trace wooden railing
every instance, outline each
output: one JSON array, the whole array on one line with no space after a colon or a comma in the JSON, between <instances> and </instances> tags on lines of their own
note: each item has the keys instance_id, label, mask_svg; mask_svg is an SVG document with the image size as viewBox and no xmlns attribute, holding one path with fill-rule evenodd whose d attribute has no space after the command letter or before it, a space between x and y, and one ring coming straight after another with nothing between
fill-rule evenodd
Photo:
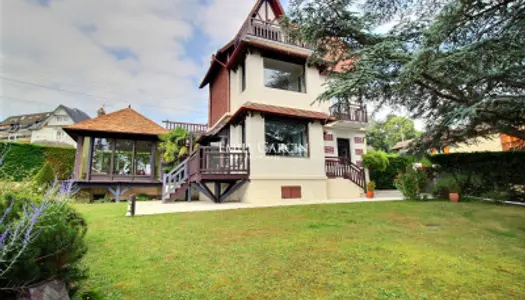
<instances>
[{"instance_id":1,"label":"wooden railing","mask_svg":"<svg viewBox=\"0 0 525 300\"><path fill-rule=\"evenodd\" d=\"M339 103L333 104L330 108L330 115L338 120L351 121L367 123L368 121L367 110L365 105L363 105L341 102L337 102Z\"/></svg>"},{"instance_id":2,"label":"wooden railing","mask_svg":"<svg viewBox=\"0 0 525 300\"><path fill-rule=\"evenodd\" d=\"M200 176L207 175L213 175L219 180L221 175L238 175L241 177L247 177L250 173L250 154L248 148L227 148L219 147L201 146L190 155L189 162L189 173L190 179Z\"/></svg>"},{"instance_id":3,"label":"wooden railing","mask_svg":"<svg viewBox=\"0 0 525 300\"><path fill-rule=\"evenodd\" d=\"M165 128L169 130L176 129L174 128L180 127L190 132L197 133L201 132L205 132L208 130L208 126L205 124L191 123L179 122L167 121L168 120L162 122L165 123Z\"/></svg>"},{"instance_id":4,"label":"wooden railing","mask_svg":"<svg viewBox=\"0 0 525 300\"><path fill-rule=\"evenodd\" d=\"M247 35L255 36L261 38L274 41L291 45L303 48L312 49L314 48L310 45L293 39L286 34L278 24L264 21L257 19L247 19L236 38L236 44Z\"/></svg>"},{"instance_id":5,"label":"wooden railing","mask_svg":"<svg viewBox=\"0 0 525 300\"><path fill-rule=\"evenodd\" d=\"M162 199L164 201L169 194L175 192L175 190L187 181L189 177L188 170L188 159L186 159L169 172L163 175Z\"/></svg>"},{"instance_id":6,"label":"wooden railing","mask_svg":"<svg viewBox=\"0 0 525 300\"><path fill-rule=\"evenodd\" d=\"M364 169L360 168L354 164L343 159L326 159L325 162L325 169L327 177L331 178L335 178L339 177L348 179L366 191L366 180L365 173Z\"/></svg>"}]
</instances>

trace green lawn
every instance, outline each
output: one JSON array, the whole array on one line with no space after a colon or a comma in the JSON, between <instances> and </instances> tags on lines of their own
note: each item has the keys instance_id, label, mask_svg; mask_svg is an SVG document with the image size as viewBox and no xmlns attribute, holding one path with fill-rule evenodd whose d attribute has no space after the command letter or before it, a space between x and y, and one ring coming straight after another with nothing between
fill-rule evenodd
<instances>
[{"instance_id":1,"label":"green lawn","mask_svg":"<svg viewBox=\"0 0 525 300\"><path fill-rule=\"evenodd\" d=\"M275 298L279 299L302 298L314 298L441 299L525 299L525 208L479 203L419 202L384 202L372 203L319 205L160 215L130 218L124 216L126 204L105 204L77 205L78 210L85 215L89 223L87 263L91 269L87 286L112 299L176 299Z\"/></svg>"}]
</instances>

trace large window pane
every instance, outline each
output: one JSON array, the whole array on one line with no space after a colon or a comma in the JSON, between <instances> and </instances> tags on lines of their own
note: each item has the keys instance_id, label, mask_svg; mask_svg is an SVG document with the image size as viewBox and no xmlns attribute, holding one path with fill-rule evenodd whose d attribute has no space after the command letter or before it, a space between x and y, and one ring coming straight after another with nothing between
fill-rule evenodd
<instances>
[{"instance_id":1,"label":"large window pane","mask_svg":"<svg viewBox=\"0 0 525 300\"><path fill-rule=\"evenodd\" d=\"M151 175L152 173L151 158L152 142L148 141L136 141L136 166L135 171L136 169L135 175Z\"/></svg>"},{"instance_id":2,"label":"large window pane","mask_svg":"<svg viewBox=\"0 0 525 300\"><path fill-rule=\"evenodd\" d=\"M308 157L307 132L307 123L298 123L265 119L265 149L266 155L290 156L293 157Z\"/></svg>"},{"instance_id":3,"label":"large window pane","mask_svg":"<svg viewBox=\"0 0 525 300\"><path fill-rule=\"evenodd\" d=\"M94 138L94 147L91 172L95 175L109 175L111 157L112 153L111 140L104 138Z\"/></svg>"},{"instance_id":4,"label":"large window pane","mask_svg":"<svg viewBox=\"0 0 525 300\"><path fill-rule=\"evenodd\" d=\"M128 175L132 175L132 169L133 147L133 140L116 140L115 149L115 153L113 169L113 175L121 175L123 176Z\"/></svg>"},{"instance_id":5,"label":"large window pane","mask_svg":"<svg viewBox=\"0 0 525 300\"><path fill-rule=\"evenodd\" d=\"M300 92L305 92L306 90L305 86L304 67L305 66L272 59L264 58L264 83L266 87L276 88L279 89Z\"/></svg>"}]
</instances>

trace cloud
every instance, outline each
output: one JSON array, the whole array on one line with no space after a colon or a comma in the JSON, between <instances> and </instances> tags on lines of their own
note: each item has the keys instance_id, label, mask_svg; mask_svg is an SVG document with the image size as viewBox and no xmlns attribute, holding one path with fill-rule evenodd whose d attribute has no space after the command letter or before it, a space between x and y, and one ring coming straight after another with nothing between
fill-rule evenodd
<instances>
[{"instance_id":1,"label":"cloud","mask_svg":"<svg viewBox=\"0 0 525 300\"><path fill-rule=\"evenodd\" d=\"M131 105L140 111L146 110L154 114L152 118L157 121L168 118L190 121L206 121L207 97L205 90L198 90L196 82L202 77L201 67L185 48L185 44L195 32L193 21L199 3L185 0L141 0L83 1L49 0L31 1L3 0L1 7L2 19L0 53L2 61L0 99L0 117L21 113L27 113L54 109L59 103L82 109L92 116L100 105L108 105L107 110L115 110Z\"/></svg>"}]
</instances>

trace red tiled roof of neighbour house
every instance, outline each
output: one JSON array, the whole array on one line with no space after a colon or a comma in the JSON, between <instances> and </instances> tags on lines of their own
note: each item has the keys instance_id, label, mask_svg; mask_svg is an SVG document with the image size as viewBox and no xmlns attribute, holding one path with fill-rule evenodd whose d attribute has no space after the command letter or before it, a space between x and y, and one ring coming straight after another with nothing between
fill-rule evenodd
<instances>
[{"instance_id":1,"label":"red tiled roof of neighbour house","mask_svg":"<svg viewBox=\"0 0 525 300\"><path fill-rule=\"evenodd\" d=\"M123 109L88 120L63 128L68 132L90 131L142 135L157 135L169 132L164 128L141 114L130 108Z\"/></svg>"}]
</instances>

